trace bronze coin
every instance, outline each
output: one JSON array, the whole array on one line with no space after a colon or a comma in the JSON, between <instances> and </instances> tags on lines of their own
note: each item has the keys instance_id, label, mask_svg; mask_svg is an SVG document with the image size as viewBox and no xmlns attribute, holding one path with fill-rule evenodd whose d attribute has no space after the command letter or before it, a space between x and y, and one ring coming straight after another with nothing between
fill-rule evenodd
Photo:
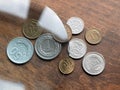
<instances>
[{"instance_id":1,"label":"bronze coin","mask_svg":"<svg viewBox=\"0 0 120 90\"><path fill-rule=\"evenodd\" d=\"M65 26L68 36L68 42L72 37L72 31L70 27L66 24Z\"/></svg>"},{"instance_id":2,"label":"bronze coin","mask_svg":"<svg viewBox=\"0 0 120 90\"><path fill-rule=\"evenodd\" d=\"M62 59L59 63L59 70L64 74L69 74L73 72L75 65L74 60L70 58L66 58Z\"/></svg>"},{"instance_id":3,"label":"bronze coin","mask_svg":"<svg viewBox=\"0 0 120 90\"><path fill-rule=\"evenodd\" d=\"M54 36L54 39L59 42L63 43L67 42L71 39L72 35L72 31L70 27L66 24L65 27L68 37L68 39L64 41L59 39L58 37Z\"/></svg>"},{"instance_id":4,"label":"bronze coin","mask_svg":"<svg viewBox=\"0 0 120 90\"><path fill-rule=\"evenodd\" d=\"M31 20L30 20L26 23L23 25L23 33L25 36L26 37L30 39L35 39L40 36L43 31L43 29L38 26L37 21L38 20L33 19Z\"/></svg>"},{"instance_id":5,"label":"bronze coin","mask_svg":"<svg viewBox=\"0 0 120 90\"><path fill-rule=\"evenodd\" d=\"M102 39L102 37L100 33L97 29L90 29L92 30L88 30L85 35L86 40L91 44L96 44L100 43L100 42Z\"/></svg>"}]
</instances>

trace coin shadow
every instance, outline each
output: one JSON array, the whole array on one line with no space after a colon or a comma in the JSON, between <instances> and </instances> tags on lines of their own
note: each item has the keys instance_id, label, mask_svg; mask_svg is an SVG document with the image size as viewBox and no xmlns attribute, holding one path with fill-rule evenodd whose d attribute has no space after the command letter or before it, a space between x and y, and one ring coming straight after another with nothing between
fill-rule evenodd
<instances>
[{"instance_id":1,"label":"coin shadow","mask_svg":"<svg viewBox=\"0 0 120 90\"><path fill-rule=\"evenodd\" d=\"M86 42L90 45L94 46L98 45L103 41L100 41L100 42L96 44L92 44L90 43L85 39Z\"/></svg>"},{"instance_id":2,"label":"coin shadow","mask_svg":"<svg viewBox=\"0 0 120 90\"><path fill-rule=\"evenodd\" d=\"M50 62L56 59L58 56L52 59L47 59L49 60L45 59L44 59L38 56L36 52L35 54L38 58L39 59L45 62Z\"/></svg>"},{"instance_id":3,"label":"coin shadow","mask_svg":"<svg viewBox=\"0 0 120 90\"><path fill-rule=\"evenodd\" d=\"M24 63L20 64L13 62L7 57L7 60L11 63L12 63L17 66L21 66L25 65L31 61L33 59L31 59L28 61Z\"/></svg>"},{"instance_id":4,"label":"coin shadow","mask_svg":"<svg viewBox=\"0 0 120 90\"><path fill-rule=\"evenodd\" d=\"M67 76L71 74L74 73L74 70L70 73L69 74L64 74L59 70L59 73L64 76ZM58 68L59 69L59 68Z\"/></svg>"},{"instance_id":5,"label":"coin shadow","mask_svg":"<svg viewBox=\"0 0 120 90\"><path fill-rule=\"evenodd\" d=\"M80 58L76 58L76 59L69 56L71 59L76 60L82 60L84 56ZM68 56L69 54L69 52L67 51Z\"/></svg>"}]
</instances>

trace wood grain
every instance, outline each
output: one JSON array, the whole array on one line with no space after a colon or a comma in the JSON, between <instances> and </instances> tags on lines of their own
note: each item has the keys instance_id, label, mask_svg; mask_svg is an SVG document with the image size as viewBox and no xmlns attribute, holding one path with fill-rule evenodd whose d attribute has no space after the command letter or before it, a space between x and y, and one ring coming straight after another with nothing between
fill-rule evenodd
<instances>
[{"instance_id":1,"label":"wood grain","mask_svg":"<svg viewBox=\"0 0 120 90\"><path fill-rule=\"evenodd\" d=\"M31 2L31 6L30 11L28 17L28 19L35 18L33 19L38 19L40 14L42 10L46 5L52 8L60 17L65 24L66 22L70 17L75 16L81 17L83 19L85 23L85 27L84 32L78 35L73 36L73 37L77 37L82 39L85 40L84 37L85 31L89 29L90 28L94 27L98 28L101 32L103 37L103 39L101 43L97 45L91 45L87 44L88 48L88 52L91 51L96 51L100 53L105 57L106 65L105 69L103 73L97 76L90 76L86 74L83 70L81 66L82 59L78 60L75 61L76 67L75 65L75 69L73 73L69 75L62 75L58 69L58 64L61 59L68 56L67 49L67 45L69 44L63 44L63 48L62 51L58 57L51 61L50 62L44 61L39 58L38 58L36 54L34 54L33 58L27 63L23 65L16 65L10 62L6 55L6 47L9 41L14 38L19 36L23 36L21 29L22 25L25 21L20 19L16 17L11 16L7 14L0 12L0 79L3 79L12 81L16 82L20 82L24 84L26 88L26 90L120 90L120 1L118 0L64 0L32 0ZM35 40L32 40L33 44L34 44Z\"/></svg>"}]
</instances>

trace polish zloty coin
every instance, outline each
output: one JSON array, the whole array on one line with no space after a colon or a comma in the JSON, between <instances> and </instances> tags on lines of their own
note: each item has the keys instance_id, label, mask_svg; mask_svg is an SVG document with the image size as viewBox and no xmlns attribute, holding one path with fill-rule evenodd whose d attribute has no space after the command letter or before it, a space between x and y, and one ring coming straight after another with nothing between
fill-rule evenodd
<instances>
[{"instance_id":1,"label":"polish zloty coin","mask_svg":"<svg viewBox=\"0 0 120 90\"><path fill-rule=\"evenodd\" d=\"M13 62L17 64L22 64L27 62L32 58L34 50L32 43L27 39L23 37L18 37L10 41L7 47L7 54L9 59Z\"/></svg>"},{"instance_id":2,"label":"polish zloty coin","mask_svg":"<svg viewBox=\"0 0 120 90\"><path fill-rule=\"evenodd\" d=\"M49 33L48 33L41 35L36 41L35 46L35 50L38 56L43 59L46 60L50 60L58 56L61 50L61 44L57 42L53 39L53 36Z\"/></svg>"},{"instance_id":3,"label":"polish zloty coin","mask_svg":"<svg viewBox=\"0 0 120 90\"><path fill-rule=\"evenodd\" d=\"M75 17L70 17L72 18L68 19L67 23L70 27L72 31L72 34L78 34L82 32L84 28L84 22L81 18Z\"/></svg>"},{"instance_id":4,"label":"polish zloty coin","mask_svg":"<svg viewBox=\"0 0 120 90\"><path fill-rule=\"evenodd\" d=\"M70 58L66 58L62 59L59 63L59 70L64 74L69 74L73 72L75 65L74 61Z\"/></svg>"},{"instance_id":5,"label":"polish zloty coin","mask_svg":"<svg viewBox=\"0 0 120 90\"><path fill-rule=\"evenodd\" d=\"M33 20L30 20L26 23L23 25L23 33L25 36L26 37L30 39L35 39L40 36L43 31L44 30L37 25L37 20L31 19Z\"/></svg>"},{"instance_id":6,"label":"polish zloty coin","mask_svg":"<svg viewBox=\"0 0 120 90\"><path fill-rule=\"evenodd\" d=\"M88 53L87 53L83 59L82 65L84 70L89 74L92 75L98 75L99 74L104 70L105 66L105 62L104 58L100 53L96 52L90 52Z\"/></svg>"},{"instance_id":7,"label":"polish zloty coin","mask_svg":"<svg viewBox=\"0 0 120 90\"><path fill-rule=\"evenodd\" d=\"M54 37L55 40L62 43L68 42L71 38L72 36L72 32L70 27L66 24L65 26L66 32L67 30L68 39L64 41L62 40L61 40L55 36Z\"/></svg>"},{"instance_id":8,"label":"polish zloty coin","mask_svg":"<svg viewBox=\"0 0 120 90\"><path fill-rule=\"evenodd\" d=\"M68 47L68 50L69 56L75 59L79 59L83 57L85 54L87 50L87 47L85 42L81 39L77 38L72 38L74 39L70 40Z\"/></svg>"},{"instance_id":9,"label":"polish zloty coin","mask_svg":"<svg viewBox=\"0 0 120 90\"><path fill-rule=\"evenodd\" d=\"M91 44L97 44L101 41L102 37L99 31L95 29L94 29L87 31L85 35L86 40Z\"/></svg>"}]
</instances>

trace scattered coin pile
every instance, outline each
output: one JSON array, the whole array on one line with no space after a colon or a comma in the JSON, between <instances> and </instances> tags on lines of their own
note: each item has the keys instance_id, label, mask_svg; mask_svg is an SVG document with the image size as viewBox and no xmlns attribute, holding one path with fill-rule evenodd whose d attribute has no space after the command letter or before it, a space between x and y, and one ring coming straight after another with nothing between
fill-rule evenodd
<instances>
[{"instance_id":1,"label":"scattered coin pile","mask_svg":"<svg viewBox=\"0 0 120 90\"><path fill-rule=\"evenodd\" d=\"M65 25L66 30L68 34L68 40L66 41L62 41L57 37L49 33L43 33L43 29L37 25L37 20L32 19L23 25L23 29L22 30L25 37L18 37L10 41L7 47L7 55L11 62L18 64L23 64L27 62L32 58L34 50L33 46L29 39L36 39L35 46L35 50L37 54L41 59L46 60L51 60L58 56L60 54L62 47L61 43L68 42L69 40L68 47L68 51L69 57L65 58L63 58L59 63L59 70L64 74L69 74L73 72L75 65L75 63L73 59L79 59L83 57L82 66L85 72L86 72L91 75L97 75L101 73L104 70L105 66L105 62L104 58L100 53L96 52L88 52L86 55L87 50L87 46L85 42L81 39L77 38L72 38L72 34L80 34L84 29L84 22L81 18L75 17L71 17L67 22ZM102 37L100 33L96 28L86 31L85 36L86 41L91 44L99 44L102 39Z\"/></svg>"}]
</instances>

